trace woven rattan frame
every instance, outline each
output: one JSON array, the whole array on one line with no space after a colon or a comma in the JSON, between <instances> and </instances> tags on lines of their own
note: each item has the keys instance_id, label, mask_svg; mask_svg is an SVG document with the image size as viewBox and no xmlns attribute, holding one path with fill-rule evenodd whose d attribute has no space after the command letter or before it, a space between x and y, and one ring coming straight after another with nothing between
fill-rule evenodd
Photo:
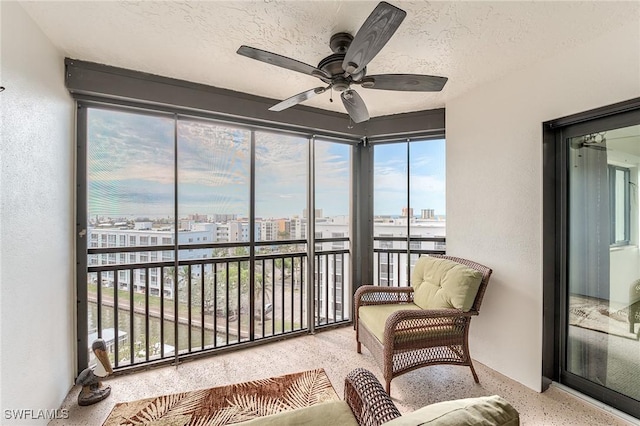
<instances>
[{"instance_id":1,"label":"woven rattan frame","mask_svg":"<svg viewBox=\"0 0 640 426\"><path fill-rule=\"evenodd\" d=\"M358 368L351 371L345 379L344 394L344 399L350 407L359 425L364 426L378 426L402 415L375 376L368 370L362 368Z\"/></svg>"},{"instance_id":2,"label":"woven rattan frame","mask_svg":"<svg viewBox=\"0 0 640 426\"><path fill-rule=\"evenodd\" d=\"M444 255L431 255L435 257L451 260L476 270L482 273L482 280L472 307L467 313L457 309L429 310L401 310L394 313L386 320L383 342L379 341L359 319L359 307L367 305L409 303L413 302L413 287L384 287L368 285L362 286L356 291L354 298L356 316L354 326L356 330L357 352L361 354L361 344L365 345L382 369L386 384L386 392L390 394L390 383L393 378L418 368L439 364L450 364L470 367L475 383L479 382L469 352L468 337L471 318L478 314L492 271L488 267L466 259ZM420 339L415 338L416 333L431 336Z\"/></svg>"}]
</instances>

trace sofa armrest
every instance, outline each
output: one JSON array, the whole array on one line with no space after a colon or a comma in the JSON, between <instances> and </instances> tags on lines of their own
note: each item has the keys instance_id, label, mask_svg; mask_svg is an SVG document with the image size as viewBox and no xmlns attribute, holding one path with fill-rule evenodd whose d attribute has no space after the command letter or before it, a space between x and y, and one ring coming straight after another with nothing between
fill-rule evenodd
<instances>
[{"instance_id":1,"label":"sofa armrest","mask_svg":"<svg viewBox=\"0 0 640 426\"><path fill-rule=\"evenodd\" d=\"M357 421L360 426L378 426L395 418L401 416L401 414L391 399L375 376L368 370L362 368L358 368L351 371L345 379L344 400L347 402Z\"/></svg>"},{"instance_id":2,"label":"sofa armrest","mask_svg":"<svg viewBox=\"0 0 640 426\"><path fill-rule=\"evenodd\" d=\"M354 310L355 314L354 329L357 328L358 315L359 307L369 305L391 304L408 303L413 303L413 299L414 291L413 287L385 287L370 285L365 285L358 288L354 295Z\"/></svg>"}]
</instances>

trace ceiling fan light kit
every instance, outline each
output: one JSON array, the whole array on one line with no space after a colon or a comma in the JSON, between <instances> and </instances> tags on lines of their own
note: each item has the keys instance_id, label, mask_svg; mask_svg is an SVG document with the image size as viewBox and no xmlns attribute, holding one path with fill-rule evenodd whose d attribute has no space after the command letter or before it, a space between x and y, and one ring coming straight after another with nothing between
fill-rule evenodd
<instances>
[{"instance_id":1,"label":"ceiling fan light kit","mask_svg":"<svg viewBox=\"0 0 640 426\"><path fill-rule=\"evenodd\" d=\"M316 77L328 86L314 88L293 96L269 108L270 111L281 111L303 102L330 89L341 93L342 102L352 121L359 124L370 119L366 105L358 93L351 88L352 85L359 85L365 89L401 91L435 92L441 91L447 81L447 77L442 77L418 74L385 74L366 76L366 67L386 44L396 31L406 16L406 12L386 2L380 2L361 26L355 36L345 32L336 33L330 38L329 46L334 53L321 60L317 67L274 53L243 45L238 49L237 53L246 57Z\"/></svg>"}]
</instances>

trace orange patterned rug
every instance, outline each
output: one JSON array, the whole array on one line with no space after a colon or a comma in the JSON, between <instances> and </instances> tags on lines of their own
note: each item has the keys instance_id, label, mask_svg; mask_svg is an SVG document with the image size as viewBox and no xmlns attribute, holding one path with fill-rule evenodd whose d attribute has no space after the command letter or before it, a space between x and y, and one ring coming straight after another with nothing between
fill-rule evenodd
<instances>
[{"instance_id":1,"label":"orange patterned rug","mask_svg":"<svg viewBox=\"0 0 640 426\"><path fill-rule=\"evenodd\" d=\"M156 397L116 404L102 426L131 425L143 425L147 424L176 426L181 425L227 425L298 408L305 407L324 402L340 400L323 369L318 369L278 377L212 388Z\"/></svg>"}]
</instances>

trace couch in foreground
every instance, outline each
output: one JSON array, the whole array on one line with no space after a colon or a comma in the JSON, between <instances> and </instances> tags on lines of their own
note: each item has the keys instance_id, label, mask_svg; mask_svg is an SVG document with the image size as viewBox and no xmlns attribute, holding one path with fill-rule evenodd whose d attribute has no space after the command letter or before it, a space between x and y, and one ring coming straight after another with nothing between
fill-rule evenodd
<instances>
[{"instance_id":1,"label":"couch in foreground","mask_svg":"<svg viewBox=\"0 0 640 426\"><path fill-rule=\"evenodd\" d=\"M415 426L419 425L440 426L450 425L507 426L519 426L519 414L507 401L497 395L442 402L429 405L410 413L402 415L375 376L367 370L359 368L350 372L345 379L344 401L333 401L268 416L257 418L240 424L248 426L317 425L339 425L343 426L354 425L376 426L384 424L390 426Z\"/></svg>"}]
</instances>

